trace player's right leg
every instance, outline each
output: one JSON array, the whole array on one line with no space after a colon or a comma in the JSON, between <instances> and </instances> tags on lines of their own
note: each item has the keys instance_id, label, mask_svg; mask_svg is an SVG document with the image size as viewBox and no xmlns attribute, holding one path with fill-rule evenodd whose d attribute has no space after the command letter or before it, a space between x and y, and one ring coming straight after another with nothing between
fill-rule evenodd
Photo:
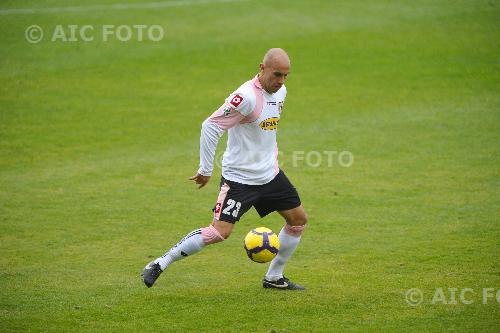
<instances>
[{"instance_id":1,"label":"player's right leg","mask_svg":"<svg viewBox=\"0 0 500 333\"><path fill-rule=\"evenodd\" d=\"M160 275L168 266L174 262L185 258L200 251L204 246L223 241L228 238L232 231L235 224L217 220L215 219L208 227L197 229L189 233L161 257L149 263L144 269L142 274L143 280L147 287L151 287Z\"/></svg>"},{"instance_id":2,"label":"player's right leg","mask_svg":"<svg viewBox=\"0 0 500 333\"><path fill-rule=\"evenodd\" d=\"M182 239L166 253L162 256L151 262L146 266L142 274L144 282L150 288L159 276L171 263L185 258L201 250L204 246L222 241L230 235L236 223L244 213L250 209L258 197L258 193L254 191L247 185L237 183L226 180L223 178L221 182L220 192L213 210L214 214L213 221L208 227L194 230Z\"/></svg>"}]
</instances>

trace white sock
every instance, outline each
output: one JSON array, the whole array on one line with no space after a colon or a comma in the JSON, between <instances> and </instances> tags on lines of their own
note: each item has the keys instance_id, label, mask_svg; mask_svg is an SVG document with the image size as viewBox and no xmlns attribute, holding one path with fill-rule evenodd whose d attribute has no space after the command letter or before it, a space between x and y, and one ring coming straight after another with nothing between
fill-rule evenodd
<instances>
[{"instance_id":1,"label":"white sock","mask_svg":"<svg viewBox=\"0 0 500 333\"><path fill-rule=\"evenodd\" d=\"M155 262L160 264L162 270L165 270L169 265L175 261L182 259L199 251L205 246L202 235L202 229L198 229L193 231L187 235L182 239L166 253L163 256L156 259Z\"/></svg>"},{"instance_id":2,"label":"white sock","mask_svg":"<svg viewBox=\"0 0 500 333\"><path fill-rule=\"evenodd\" d=\"M265 277L266 279L271 281L275 281L283 277L283 272L285 264L294 252L301 239L301 236L293 236L287 233L283 227L280 232L278 237L280 241L280 249L276 257L272 260Z\"/></svg>"}]
</instances>

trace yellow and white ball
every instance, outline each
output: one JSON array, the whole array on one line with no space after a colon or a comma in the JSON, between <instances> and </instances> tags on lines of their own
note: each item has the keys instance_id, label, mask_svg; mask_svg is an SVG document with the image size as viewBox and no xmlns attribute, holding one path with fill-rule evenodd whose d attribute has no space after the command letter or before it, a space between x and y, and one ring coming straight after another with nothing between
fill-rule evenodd
<instances>
[{"instance_id":1,"label":"yellow and white ball","mask_svg":"<svg viewBox=\"0 0 500 333\"><path fill-rule=\"evenodd\" d=\"M271 229L264 227L260 227L252 230L247 234L244 240L244 247L249 258L256 262L263 263L271 261L275 257L278 252L280 247L280 243L278 237Z\"/></svg>"}]
</instances>

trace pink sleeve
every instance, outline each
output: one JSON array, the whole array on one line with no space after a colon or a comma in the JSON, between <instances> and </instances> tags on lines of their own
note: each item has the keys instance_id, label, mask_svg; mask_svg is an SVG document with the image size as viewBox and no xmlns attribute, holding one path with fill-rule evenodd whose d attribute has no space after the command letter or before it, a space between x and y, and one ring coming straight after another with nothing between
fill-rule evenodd
<instances>
[{"instance_id":1,"label":"pink sleeve","mask_svg":"<svg viewBox=\"0 0 500 333\"><path fill-rule=\"evenodd\" d=\"M241 113L231 108L225 103L209 117L208 120L218 125L222 129L226 130L234 126L246 117L241 114Z\"/></svg>"}]
</instances>

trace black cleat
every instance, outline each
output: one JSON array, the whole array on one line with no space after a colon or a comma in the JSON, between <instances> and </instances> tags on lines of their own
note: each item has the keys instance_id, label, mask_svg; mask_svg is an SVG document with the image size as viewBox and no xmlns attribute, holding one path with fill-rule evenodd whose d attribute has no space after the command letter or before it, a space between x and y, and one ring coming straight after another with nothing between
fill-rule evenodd
<instances>
[{"instance_id":1,"label":"black cleat","mask_svg":"<svg viewBox=\"0 0 500 333\"><path fill-rule=\"evenodd\" d=\"M286 290L305 290L305 288L304 287L294 283L290 281L285 277L283 275L283 277L277 280L278 281L273 281L267 280L265 277L263 280L263 287L266 288L270 288Z\"/></svg>"},{"instance_id":2,"label":"black cleat","mask_svg":"<svg viewBox=\"0 0 500 333\"><path fill-rule=\"evenodd\" d=\"M152 287L155 282L160 275L163 271L158 263L156 263L152 260L144 269L144 270L141 275L143 279L143 281L148 288Z\"/></svg>"}]
</instances>

